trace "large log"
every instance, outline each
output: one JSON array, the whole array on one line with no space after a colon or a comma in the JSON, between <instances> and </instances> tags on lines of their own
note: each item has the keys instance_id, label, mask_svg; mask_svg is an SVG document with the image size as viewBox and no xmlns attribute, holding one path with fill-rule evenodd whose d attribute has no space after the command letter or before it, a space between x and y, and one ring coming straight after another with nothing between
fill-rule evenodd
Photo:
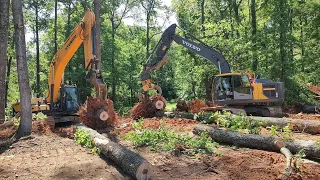
<instances>
[{"instance_id":1,"label":"large log","mask_svg":"<svg viewBox=\"0 0 320 180\"><path fill-rule=\"evenodd\" d=\"M290 124L290 128L294 131L301 132L303 132L311 134L320 134L320 121L314 120L303 120L287 118L262 117L249 116L247 117L253 120L253 121L260 122L261 126L265 127L269 127L273 125L277 125L281 128ZM195 115L189 113L173 112L169 112L165 113L165 116L169 118L178 118L197 119L195 120L201 121L211 116L211 114L207 114ZM232 119L236 117L235 115L231 115L227 117Z\"/></svg>"},{"instance_id":2,"label":"large log","mask_svg":"<svg viewBox=\"0 0 320 180\"><path fill-rule=\"evenodd\" d=\"M102 154L113 161L121 167L125 172L139 180L146 180L151 179L153 168L153 166L146 160L138 154L121 145L114 142L109 139L96 131L90 128L89 128L82 124L76 124L75 127L82 130L89 132L91 140L93 141L94 145L100 149Z\"/></svg>"},{"instance_id":3,"label":"large log","mask_svg":"<svg viewBox=\"0 0 320 180\"><path fill-rule=\"evenodd\" d=\"M301 150L304 149L307 158L310 159L320 161L320 146L316 144L316 141L293 140L289 140L277 138L277 137L261 135L251 134L245 134L233 131L219 129L212 127L204 125L196 125L193 130L194 133L199 135L206 130L211 138L216 142L223 143L240 147L246 147L255 149L259 149L278 152L280 151L279 146L276 142L280 140L280 141L285 143L285 147L289 149L292 153L296 153Z\"/></svg>"}]
</instances>

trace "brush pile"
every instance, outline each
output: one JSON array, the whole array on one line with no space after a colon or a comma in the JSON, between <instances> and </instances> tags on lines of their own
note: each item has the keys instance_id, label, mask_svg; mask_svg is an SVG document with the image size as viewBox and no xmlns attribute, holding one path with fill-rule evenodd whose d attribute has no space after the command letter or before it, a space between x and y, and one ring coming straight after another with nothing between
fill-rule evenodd
<instances>
[{"instance_id":1,"label":"brush pile","mask_svg":"<svg viewBox=\"0 0 320 180\"><path fill-rule=\"evenodd\" d=\"M157 112L160 112L164 110L166 106L166 102L165 98L158 94L154 95L150 96L152 97L147 98L142 102L137 103L130 111L130 115L132 119L147 118L151 118L157 116Z\"/></svg>"},{"instance_id":2,"label":"brush pile","mask_svg":"<svg viewBox=\"0 0 320 180\"><path fill-rule=\"evenodd\" d=\"M191 101L188 103L188 107L191 113L199 113L201 110L201 108L206 107L207 107L207 106L205 102L198 99L193 100L195 101Z\"/></svg>"},{"instance_id":3,"label":"brush pile","mask_svg":"<svg viewBox=\"0 0 320 180\"><path fill-rule=\"evenodd\" d=\"M98 98L88 97L87 101L86 102L83 106L81 106L79 111L78 112L80 121L87 126L93 129L103 129L109 127L113 127L117 125L118 125L119 121L117 115L114 111L113 103L111 100L107 99L108 100L103 100ZM101 110L107 113L108 118L105 121L101 120L97 114L101 112Z\"/></svg>"}]
</instances>

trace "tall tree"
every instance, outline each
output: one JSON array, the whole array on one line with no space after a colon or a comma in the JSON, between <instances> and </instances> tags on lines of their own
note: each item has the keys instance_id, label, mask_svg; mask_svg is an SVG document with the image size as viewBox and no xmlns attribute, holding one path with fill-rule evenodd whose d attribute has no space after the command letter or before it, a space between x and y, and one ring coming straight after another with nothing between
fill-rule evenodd
<instances>
[{"instance_id":1,"label":"tall tree","mask_svg":"<svg viewBox=\"0 0 320 180\"><path fill-rule=\"evenodd\" d=\"M36 0L35 5L35 25L36 41L36 72L37 70L36 79L36 88L37 88L36 92L38 99L40 96L40 64L40 58L39 41L39 4L38 0Z\"/></svg>"},{"instance_id":2,"label":"tall tree","mask_svg":"<svg viewBox=\"0 0 320 180\"><path fill-rule=\"evenodd\" d=\"M4 121L5 119L5 108L6 100L5 102L6 92L6 69L7 55L8 37L9 17L9 10L10 0L0 0L0 123Z\"/></svg>"},{"instance_id":3,"label":"tall tree","mask_svg":"<svg viewBox=\"0 0 320 180\"><path fill-rule=\"evenodd\" d=\"M20 124L15 137L19 138L31 134L32 126L32 122L31 101L31 93L29 83L28 72L28 68L26 56L26 46L24 25L24 21L22 7L22 0L12 0L12 4L13 18L15 33L14 37L15 41L15 47L17 63L18 76L20 96L21 116Z\"/></svg>"},{"instance_id":4,"label":"tall tree","mask_svg":"<svg viewBox=\"0 0 320 180\"><path fill-rule=\"evenodd\" d=\"M131 6L131 1L129 0L121 0L123 1L115 0L108 0L110 1L106 1L105 9L106 9L109 19L111 23L111 38L112 36L111 43L111 57L112 79L112 86L111 84L112 90L112 96L111 98L115 104L116 102L116 96L117 80L118 82L117 77L116 72L117 74L117 68L115 62L115 53L116 45L115 40L116 32L121 23L123 19L129 11ZM122 4L124 6L123 10L119 12L119 8Z\"/></svg>"},{"instance_id":5,"label":"tall tree","mask_svg":"<svg viewBox=\"0 0 320 180\"><path fill-rule=\"evenodd\" d=\"M94 0L94 5L95 21L95 29L96 29L95 33L96 36L94 37L96 41L95 40L96 44L96 57L97 61L96 63L97 69L101 71L101 66L102 68L101 62L102 64L101 53L101 47L100 30L100 0Z\"/></svg>"},{"instance_id":6,"label":"tall tree","mask_svg":"<svg viewBox=\"0 0 320 180\"><path fill-rule=\"evenodd\" d=\"M55 0L55 12L54 16L55 14L54 21L54 55L57 51L58 46L57 43L57 28L58 30L57 23L57 12L58 0Z\"/></svg>"},{"instance_id":7,"label":"tall tree","mask_svg":"<svg viewBox=\"0 0 320 180\"><path fill-rule=\"evenodd\" d=\"M250 10L251 14L251 19L252 37L252 54L252 69L254 72L257 71L258 64L257 53L257 49L256 38L257 30L256 13L256 4L255 0L251 0Z\"/></svg>"}]
</instances>

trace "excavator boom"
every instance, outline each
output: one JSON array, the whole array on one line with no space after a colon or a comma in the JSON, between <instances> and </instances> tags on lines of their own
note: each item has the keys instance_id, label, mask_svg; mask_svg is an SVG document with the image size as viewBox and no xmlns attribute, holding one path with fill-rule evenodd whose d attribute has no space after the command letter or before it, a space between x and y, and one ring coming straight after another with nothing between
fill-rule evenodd
<instances>
[{"instance_id":1,"label":"excavator boom","mask_svg":"<svg viewBox=\"0 0 320 180\"><path fill-rule=\"evenodd\" d=\"M85 13L85 14L82 20L74 29L70 35L67 40L55 54L50 65L50 69L48 81L49 86L46 97L47 102L54 103L58 101L58 94L60 89L60 85L63 84L62 79L66 67L69 62L82 43L84 44L84 55L85 59L84 63L86 70L86 74L90 81L94 86L96 90L97 96L101 97L102 99L106 99L106 86L103 82L100 71L95 70L95 44L94 40L95 24L95 15L89 8Z\"/></svg>"}]
</instances>

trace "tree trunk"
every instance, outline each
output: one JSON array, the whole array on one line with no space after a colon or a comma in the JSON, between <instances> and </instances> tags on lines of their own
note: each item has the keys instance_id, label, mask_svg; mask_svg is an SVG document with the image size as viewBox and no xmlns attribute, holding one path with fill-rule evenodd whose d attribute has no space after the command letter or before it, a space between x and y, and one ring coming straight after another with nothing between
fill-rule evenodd
<instances>
[{"instance_id":1,"label":"tree trunk","mask_svg":"<svg viewBox=\"0 0 320 180\"><path fill-rule=\"evenodd\" d=\"M40 62L39 55L40 57L39 46L39 30L38 13L39 3L37 0L36 3L35 7L36 15L35 24L36 28L35 26L36 32L36 73L37 71L36 80L36 86L37 88L36 90L37 94L36 92L38 99L40 96Z\"/></svg>"},{"instance_id":2,"label":"tree trunk","mask_svg":"<svg viewBox=\"0 0 320 180\"><path fill-rule=\"evenodd\" d=\"M8 38L9 18L9 9L10 1L8 0L0 0L0 124L5 121L5 117L6 95L6 74L7 54Z\"/></svg>"},{"instance_id":3,"label":"tree trunk","mask_svg":"<svg viewBox=\"0 0 320 180\"><path fill-rule=\"evenodd\" d=\"M150 47L149 48L150 44L150 31L149 33L150 29L150 12L147 12L147 17L146 21L147 25L146 30L146 59L148 59L150 55L149 49Z\"/></svg>"},{"instance_id":4,"label":"tree trunk","mask_svg":"<svg viewBox=\"0 0 320 180\"><path fill-rule=\"evenodd\" d=\"M284 118L264 117L260 117L250 116L249 118L253 121L255 121L261 123L261 126L265 127L269 127L273 125L275 125L281 128L285 127L289 124L291 129L294 131L303 132L311 134L320 134L320 121L314 120L304 120L296 119ZM211 114L194 115L194 114L182 112L169 112L165 113L165 116L169 118L180 118L195 119L195 116L197 121L201 121L210 118ZM233 119L237 117L234 115L230 115L232 116L226 117L227 118Z\"/></svg>"},{"instance_id":5,"label":"tree trunk","mask_svg":"<svg viewBox=\"0 0 320 180\"><path fill-rule=\"evenodd\" d=\"M116 103L116 74L115 57L115 37L116 29L113 17L111 21L112 25L112 42L111 59L111 66L113 74L112 77L112 100L115 105Z\"/></svg>"},{"instance_id":6,"label":"tree trunk","mask_svg":"<svg viewBox=\"0 0 320 180\"><path fill-rule=\"evenodd\" d=\"M96 69L101 71L102 67L101 51L101 47L100 30L100 0L94 0L94 8L95 18L96 36L95 35L96 42L95 40L96 44L96 61L97 59L96 65Z\"/></svg>"},{"instance_id":7,"label":"tree trunk","mask_svg":"<svg viewBox=\"0 0 320 180\"><path fill-rule=\"evenodd\" d=\"M23 136L31 135L32 125L31 100L31 95L29 83L28 68L26 56L26 48L24 24L22 6L21 0L12 0L12 4L13 18L15 33L14 40L15 38L15 47L17 63L18 78L20 95L21 116L20 124L15 137L19 138Z\"/></svg>"},{"instance_id":8,"label":"tree trunk","mask_svg":"<svg viewBox=\"0 0 320 180\"><path fill-rule=\"evenodd\" d=\"M54 55L57 51L57 10L58 2L57 4L58 0L55 0L55 10L54 25Z\"/></svg>"},{"instance_id":9,"label":"tree trunk","mask_svg":"<svg viewBox=\"0 0 320 180\"><path fill-rule=\"evenodd\" d=\"M252 62L252 68L253 72L257 71L258 67L257 51L256 42L256 36L257 30L256 23L256 11L255 0L251 0L251 4L250 9L252 18L251 19L252 35L252 49L253 53Z\"/></svg>"},{"instance_id":10,"label":"tree trunk","mask_svg":"<svg viewBox=\"0 0 320 180\"><path fill-rule=\"evenodd\" d=\"M205 19L205 15L204 8L205 0L202 0L201 3L201 25L202 27L201 28L202 36L205 37L205 29L204 25Z\"/></svg>"},{"instance_id":11,"label":"tree trunk","mask_svg":"<svg viewBox=\"0 0 320 180\"><path fill-rule=\"evenodd\" d=\"M279 27L280 35L279 40L280 58L281 65L280 69L281 69L280 77L280 81L283 82L285 81L286 73L286 66L287 56L285 47L286 45L286 28L287 30L286 23L286 9L285 5L286 3L285 1L287 0L280 0L279 3L280 18L279 19Z\"/></svg>"},{"instance_id":12,"label":"tree trunk","mask_svg":"<svg viewBox=\"0 0 320 180\"><path fill-rule=\"evenodd\" d=\"M11 55L7 63L7 69L6 82L5 97L5 106L7 109L8 101L7 103L8 99L8 93L10 78L11 70L11 66L13 57Z\"/></svg>"},{"instance_id":13,"label":"tree trunk","mask_svg":"<svg viewBox=\"0 0 320 180\"><path fill-rule=\"evenodd\" d=\"M303 149L304 149L307 159L318 160L320 159L320 147L316 145L316 141L294 140L287 140L270 136L251 134L245 134L233 131L224 130L211 127L203 125L196 125L192 131L199 136L202 132L207 131L210 137L216 142L223 143L240 147L246 147L255 149L259 149L271 151L280 152L280 148L277 142L283 142L286 148L288 148L292 153L296 153Z\"/></svg>"},{"instance_id":14,"label":"tree trunk","mask_svg":"<svg viewBox=\"0 0 320 180\"><path fill-rule=\"evenodd\" d=\"M102 154L104 155L109 159L113 161L117 164L127 173L136 179L141 180L143 180L150 179L152 175L153 166L146 160L138 154L130 150L123 146L112 141L106 137L100 134L96 131L83 125L84 124L76 124L75 127L82 130L89 132L90 136L91 139L94 145L100 149Z\"/></svg>"}]
</instances>

